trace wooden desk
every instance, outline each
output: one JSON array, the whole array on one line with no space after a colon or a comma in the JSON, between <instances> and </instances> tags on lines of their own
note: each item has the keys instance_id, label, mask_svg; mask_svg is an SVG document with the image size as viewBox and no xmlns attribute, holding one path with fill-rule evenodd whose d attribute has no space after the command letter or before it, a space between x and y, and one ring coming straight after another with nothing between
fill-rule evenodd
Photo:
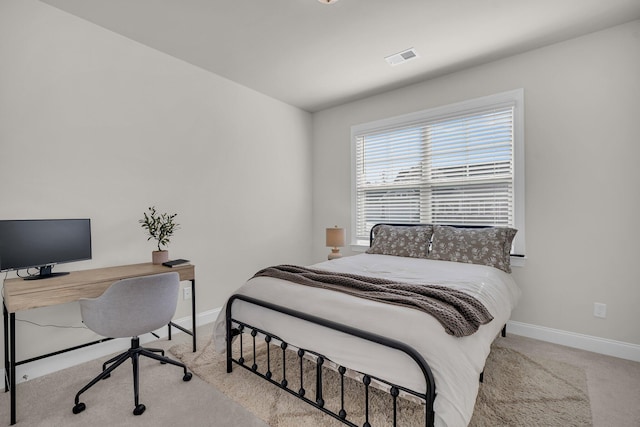
<instances>
[{"instance_id":1,"label":"wooden desk","mask_svg":"<svg viewBox=\"0 0 640 427\"><path fill-rule=\"evenodd\" d=\"M16 366L51 356L109 340L107 338L22 361L16 361L15 313L20 311L77 301L81 298L93 298L99 296L113 283L122 279L171 272L178 272L181 281L191 281L192 287L191 301L192 305L192 330L190 331L172 322L168 325L168 338L171 339L171 326L175 327L193 336L193 351L196 352L196 318L195 295L195 266L189 265L174 268L170 268L149 263L145 263L72 272L67 275L53 277L46 279L31 281L25 281L19 278L6 280L4 284L3 306L5 363L5 392L10 390L11 398L11 425L16 423L16 381L15 370Z\"/></svg>"}]
</instances>

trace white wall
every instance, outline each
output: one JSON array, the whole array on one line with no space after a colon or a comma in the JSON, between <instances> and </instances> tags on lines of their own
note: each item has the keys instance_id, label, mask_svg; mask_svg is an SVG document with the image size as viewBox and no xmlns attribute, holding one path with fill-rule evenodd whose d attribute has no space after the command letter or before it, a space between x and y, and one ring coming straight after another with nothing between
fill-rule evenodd
<instances>
[{"instance_id":1,"label":"white wall","mask_svg":"<svg viewBox=\"0 0 640 427\"><path fill-rule=\"evenodd\" d=\"M329 249L324 247L324 228L336 225L348 227L350 223L350 126L375 120L523 87L525 102L526 203L526 266L515 270L513 274L524 293L511 319L519 322L640 345L640 282L637 265L639 258L640 166L640 21L631 23L466 70L314 114L313 181L313 205L314 261L325 259ZM593 317L593 302L607 303L607 319Z\"/></svg>"},{"instance_id":2,"label":"white wall","mask_svg":"<svg viewBox=\"0 0 640 427\"><path fill-rule=\"evenodd\" d=\"M92 220L93 260L55 267L59 271L150 261L152 246L137 222L148 206L155 205L162 211L176 212L181 227L169 247L171 258L188 258L196 265L197 309L199 313L221 306L232 291L263 266L286 262L305 264L310 261L311 190L311 115L34 0L1 0L0 11L0 219L88 217ZM77 330L43 328L18 321L18 360L86 341L94 334ZM58 325L81 325L76 303L18 313L17 318ZM191 314L188 301L180 301L176 318Z\"/></svg>"}]
</instances>

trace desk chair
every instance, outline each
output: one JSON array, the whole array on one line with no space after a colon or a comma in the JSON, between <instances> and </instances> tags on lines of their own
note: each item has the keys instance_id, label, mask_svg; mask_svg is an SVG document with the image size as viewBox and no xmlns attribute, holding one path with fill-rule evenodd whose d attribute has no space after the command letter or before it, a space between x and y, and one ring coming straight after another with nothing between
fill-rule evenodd
<instances>
[{"instance_id":1,"label":"desk chair","mask_svg":"<svg viewBox=\"0 0 640 427\"><path fill-rule=\"evenodd\" d=\"M145 405L139 403L139 390L138 357L145 356L166 363L182 367L184 371L183 381L189 381L192 377L185 365L164 356L164 350L140 347L138 335L151 332L168 324L175 313L179 290L179 275L175 272L166 273L120 280L114 283L98 298L80 300L81 313L83 321L88 328L100 335L113 338L131 337L131 349L103 363L103 371L76 394L73 413L78 414L86 409L86 405L79 400L80 395L101 380L109 377L112 371L128 359L132 359L135 407L133 411L133 415L141 415L146 409Z\"/></svg>"}]
</instances>

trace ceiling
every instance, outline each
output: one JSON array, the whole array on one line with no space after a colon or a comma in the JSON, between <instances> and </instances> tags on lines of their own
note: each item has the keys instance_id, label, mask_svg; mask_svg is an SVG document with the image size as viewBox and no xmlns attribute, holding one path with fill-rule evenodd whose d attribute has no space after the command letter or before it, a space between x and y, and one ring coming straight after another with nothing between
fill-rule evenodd
<instances>
[{"instance_id":1,"label":"ceiling","mask_svg":"<svg viewBox=\"0 0 640 427\"><path fill-rule=\"evenodd\" d=\"M574 37L640 18L640 0L341 0L328 6L316 0L40 0L134 40L294 106L312 112ZM415 47L419 57L396 66L389 66L384 57Z\"/></svg>"}]
</instances>

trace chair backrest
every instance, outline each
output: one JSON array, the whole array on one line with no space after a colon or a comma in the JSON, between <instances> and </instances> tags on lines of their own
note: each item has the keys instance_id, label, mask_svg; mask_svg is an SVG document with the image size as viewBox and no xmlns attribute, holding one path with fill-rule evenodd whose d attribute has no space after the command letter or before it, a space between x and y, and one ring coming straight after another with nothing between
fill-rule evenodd
<instances>
[{"instance_id":1,"label":"chair backrest","mask_svg":"<svg viewBox=\"0 0 640 427\"><path fill-rule=\"evenodd\" d=\"M179 276L177 272L170 272L154 275L123 279L114 283L98 298L80 300L81 313L83 321L88 328L105 337L117 338L138 336L150 332L168 324L175 313L178 299L179 287Z\"/></svg>"}]
</instances>

